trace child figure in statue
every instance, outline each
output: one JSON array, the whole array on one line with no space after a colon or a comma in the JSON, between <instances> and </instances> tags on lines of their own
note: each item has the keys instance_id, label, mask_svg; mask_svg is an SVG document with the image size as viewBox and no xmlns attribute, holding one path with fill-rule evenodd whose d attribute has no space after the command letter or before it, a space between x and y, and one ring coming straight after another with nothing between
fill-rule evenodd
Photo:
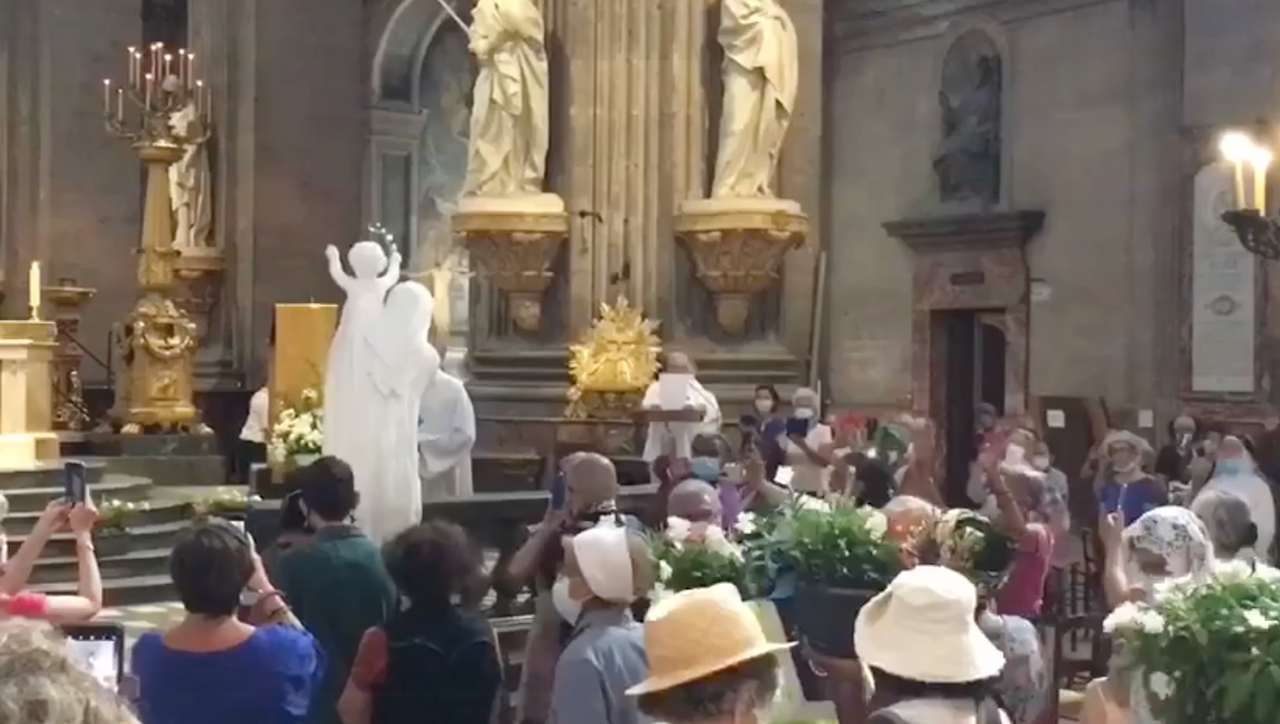
<instances>
[{"instance_id":1,"label":"child figure in statue","mask_svg":"<svg viewBox=\"0 0 1280 724\"><path fill-rule=\"evenodd\" d=\"M330 244L326 250L330 274L334 281L346 293L346 299L328 356L324 390L324 454L337 456L350 464L351 456L345 446L360 438L343 429L343 425L358 421L359 417L350 413L361 404L355 393L356 385L368 375L368 369L359 369L366 365L367 356L357 353L357 349L381 312L388 291L399 281L402 263L399 252L393 249L389 259L381 244L371 241L362 241L353 245L346 256L354 276L345 274L338 249Z\"/></svg>"}]
</instances>

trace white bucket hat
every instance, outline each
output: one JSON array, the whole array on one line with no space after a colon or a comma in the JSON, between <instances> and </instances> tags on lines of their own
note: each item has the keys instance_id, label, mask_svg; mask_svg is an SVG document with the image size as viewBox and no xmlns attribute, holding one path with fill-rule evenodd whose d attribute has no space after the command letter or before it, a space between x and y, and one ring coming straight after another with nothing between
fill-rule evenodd
<instances>
[{"instance_id":1,"label":"white bucket hat","mask_svg":"<svg viewBox=\"0 0 1280 724\"><path fill-rule=\"evenodd\" d=\"M1004 668L1005 658L978 627L975 620L977 598L974 585L962 575L949 569L935 566L917 566L898 575L887 588L866 604L857 617L854 642L858 658L866 665L904 679L928 683L947 684L975 682L997 676Z\"/></svg>"}]
</instances>

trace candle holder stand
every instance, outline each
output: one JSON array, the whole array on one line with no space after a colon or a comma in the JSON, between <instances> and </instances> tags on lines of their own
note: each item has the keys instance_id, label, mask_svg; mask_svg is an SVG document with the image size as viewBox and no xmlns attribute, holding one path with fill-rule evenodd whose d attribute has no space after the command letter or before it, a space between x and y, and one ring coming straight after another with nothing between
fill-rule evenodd
<instances>
[{"instance_id":1,"label":"candle holder stand","mask_svg":"<svg viewBox=\"0 0 1280 724\"><path fill-rule=\"evenodd\" d=\"M1226 224L1231 227L1244 248L1256 256L1271 261L1280 261L1280 227L1275 220L1264 216L1257 209L1242 209L1224 212L1221 217Z\"/></svg>"},{"instance_id":2,"label":"candle holder stand","mask_svg":"<svg viewBox=\"0 0 1280 724\"><path fill-rule=\"evenodd\" d=\"M104 81L104 115L108 134L129 142L146 169L143 223L139 250L138 299L124 323L116 325L119 351L127 369L117 379L116 406L112 414L124 434L186 432L209 435L212 431L201 422L193 401L193 362L198 339L196 323L176 303L175 261L179 252L173 248L173 224L168 175L169 166L181 158L186 145L205 142L209 137L208 103L202 83L193 79L193 56L179 50L176 74L173 67L174 55L155 43L144 53L129 48L129 82L116 91L112 108L111 81ZM193 106L193 120L181 127L173 121L176 114Z\"/></svg>"}]
</instances>

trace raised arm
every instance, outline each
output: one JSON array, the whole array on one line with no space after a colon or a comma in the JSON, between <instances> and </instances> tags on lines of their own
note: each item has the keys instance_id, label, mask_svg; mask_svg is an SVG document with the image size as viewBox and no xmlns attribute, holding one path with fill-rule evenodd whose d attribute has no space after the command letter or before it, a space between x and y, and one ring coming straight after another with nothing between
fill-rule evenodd
<instances>
[{"instance_id":1,"label":"raised arm","mask_svg":"<svg viewBox=\"0 0 1280 724\"><path fill-rule=\"evenodd\" d=\"M326 247L325 252L328 262L328 267L330 275L334 282L345 291L349 290L352 279L348 276L343 268L342 263L338 249L333 244Z\"/></svg>"}]
</instances>

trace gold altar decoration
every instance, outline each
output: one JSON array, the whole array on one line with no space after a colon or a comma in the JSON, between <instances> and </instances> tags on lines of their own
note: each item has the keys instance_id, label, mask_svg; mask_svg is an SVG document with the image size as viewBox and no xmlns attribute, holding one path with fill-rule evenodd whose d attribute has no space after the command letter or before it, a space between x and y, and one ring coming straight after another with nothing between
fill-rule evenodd
<instances>
[{"instance_id":1,"label":"gold altar decoration","mask_svg":"<svg viewBox=\"0 0 1280 724\"><path fill-rule=\"evenodd\" d=\"M272 429L276 423L282 409L303 407L306 395L323 389L329 349L338 324L338 306L331 304L276 304L274 311L274 339L268 373L269 417Z\"/></svg>"},{"instance_id":2,"label":"gold altar decoration","mask_svg":"<svg viewBox=\"0 0 1280 724\"><path fill-rule=\"evenodd\" d=\"M572 383L568 393L569 402L565 415L572 419L627 419L639 406L648 387L658 375L661 341L656 332L658 323L644 317L641 311L621 296L613 306L603 302L591 328L579 343L570 346L569 373Z\"/></svg>"},{"instance_id":3,"label":"gold altar decoration","mask_svg":"<svg viewBox=\"0 0 1280 724\"><path fill-rule=\"evenodd\" d=\"M125 323L117 326L120 351L127 368L117 381L115 417L122 423L122 433L135 434L155 428L163 431L188 430L209 435L212 431L200 422L193 401L193 358L198 342L196 324L176 303L175 269L179 252L172 247L173 225L167 169L182 157L184 146L206 142L210 136L209 93L194 73L195 57L184 50L171 51L158 42L143 50L128 48L128 81L117 87L109 79L104 81L103 112L108 134L128 141L147 169L138 277L139 297ZM194 105L196 120L180 136L169 123L175 113Z\"/></svg>"},{"instance_id":4,"label":"gold altar decoration","mask_svg":"<svg viewBox=\"0 0 1280 724\"><path fill-rule=\"evenodd\" d=\"M181 308L196 320L198 331L198 341L206 337L211 323L210 319L220 297L226 264L220 250L211 248L185 249L174 260L174 271L178 282L175 286L175 299Z\"/></svg>"},{"instance_id":5,"label":"gold altar decoration","mask_svg":"<svg viewBox=\"0 0 1280 724\"><path fill-rule=\"evenodd\" d=\"M81 380L81 364L83 352L77 338L83 306L95 295L96 290L79 286L74 278L61 278L55 286L43 286L44 297L53 305L53 321L56 326L56 337L57 347L54 355L52 375L53 407L53 426L55 430L78 431L84 429L89 421L83 397L83 386Z\"/></svg>"},{"instance_id":6,"label":"gold altar decoration","mask_svg":"<svg viewBox=\"0 0 1280 724\"><path fill-rule=\"evenodd\" d=\"M712 294L716 321L726 332L736 335L744 334L753 297L779 281L782 262L788 251L803 244L809 229L808 219L794 203L769 199L752 200L712 199L684 203L676 218L675 233L689 251L694 267L694 274Z\"/></svg>"},{"instance_id":7,"label":"gold altar decoration","mask_svg":"<svg viewBox=\"0 0 1280 724\"><path fill-rule=\"evenodd\" d=\"M525 333L537 332L541 328L544 296L554 276L552 265L569 232L568 214L561 212L460 211L452 215L452 232L455 239L467 249L482 278L488 280L506 296L510 318L518 331Z\"/></svg>"}]
</instances>

